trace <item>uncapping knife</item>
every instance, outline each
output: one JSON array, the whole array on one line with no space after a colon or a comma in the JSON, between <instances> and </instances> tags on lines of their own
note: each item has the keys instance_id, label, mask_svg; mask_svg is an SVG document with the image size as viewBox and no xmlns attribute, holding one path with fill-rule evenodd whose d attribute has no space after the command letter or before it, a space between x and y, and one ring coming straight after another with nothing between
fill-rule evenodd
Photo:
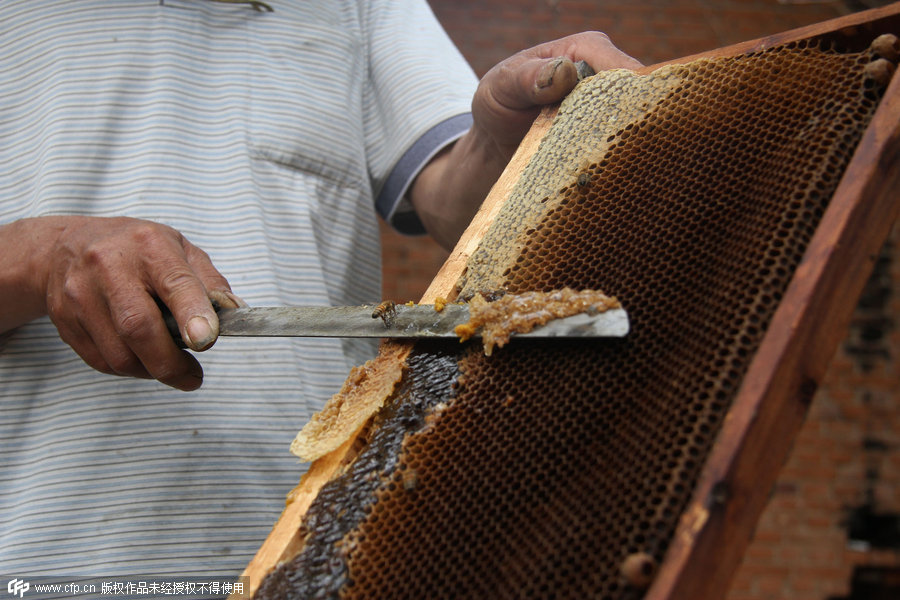
<instances>
[{"instance_id":1,"label":"uncapping knife","mask_svg":"<svg viewBox=\"0 0 900 600\"><path fill-rule=\"evenodd\" d=\"M274 337L405 338L450 338L459 337L454 331L456 327L469 322L469 307L465 304L448 304L439 312L431 305L404 305L394 305L389 313L380 318L379 307L372 305L341 307L262 307L223 309L218 310L219 336ZM629 332L629 321L626 311L621 308L611 308L601 312L586 312L563 318L554 319L525 333L515 333L512 337L551 338L558 337L569 338L622 337ZM165 318L169 329L176 341L181 342L178 326L171 314L166 311ZM471 336L479 337L480 331Z\"/></svg>"}]
</instances>

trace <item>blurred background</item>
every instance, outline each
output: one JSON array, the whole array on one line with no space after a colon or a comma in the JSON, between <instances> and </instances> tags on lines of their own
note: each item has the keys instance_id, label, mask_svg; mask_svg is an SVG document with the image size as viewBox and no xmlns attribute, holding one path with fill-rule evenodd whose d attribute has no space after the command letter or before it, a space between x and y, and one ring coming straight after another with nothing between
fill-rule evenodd
<instances>
[{"instance_id":1,"label":"blurred background","mask_svg":"<svg viewBox=\"0 0 900 600\"><path fill-rule=\"evenodd\" d=\"M896 326L900 312L900 227L896 227L882 250L849 330L811 407L808 419L780 476L727 600L864 600L900 599L900 327ZM647 65L757 38L889 3L875 0L597 0L430 0L430 6L479 77L498 62L524 48L584 30L599 30L607 33L618 47ZM402 237L383 226L384 298L399 301L418 300L448 254L426 238Z\"/></svg>"}]
</instances>

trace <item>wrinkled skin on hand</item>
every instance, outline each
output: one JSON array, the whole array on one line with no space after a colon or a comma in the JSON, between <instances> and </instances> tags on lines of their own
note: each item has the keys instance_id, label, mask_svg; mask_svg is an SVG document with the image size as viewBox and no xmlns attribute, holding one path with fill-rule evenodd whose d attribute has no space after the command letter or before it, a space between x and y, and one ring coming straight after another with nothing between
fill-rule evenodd
<instances>
[{"instance_id":1,"label":"wrinkled skin on hand","mask_svg":"<svg viewBox=\"0 0 900 600\"><path fill-rule=\"evenodd\" d=\"M57 328L62 339L74 349L88 365L104 373L154 379L181 390L194 390L202 384L202 369L195 357L177 347L165 327L156 299L160 299L172 312L189 347L199 351L212 346L218 334L218 320L209 298L215 298L224 307L236 307L240 302L231 292L227 281L213 266L207 254L187 241L180 233L169 227L148 221L126 218L60 217L63 223L44 260L48 265L45 287L46 311Z\"/></svg>"},{"instance_id":2,"label":"wrinkled skin on hand","mask_svg":"<svg viewBox=\"0 0 900 600\"><path fill-rule=\"evenodd\" d=\"M472 106L475 125L491 138L504 155L510 158L542 107L562 100L574 87L578 81L575 63L583 59L597 72L616 68L637 69L642 64L618 49L604 33L593 31L580 33L542 44L520 52L496 65L482 79L474 97Z\"/></svg>"}]
</instances>

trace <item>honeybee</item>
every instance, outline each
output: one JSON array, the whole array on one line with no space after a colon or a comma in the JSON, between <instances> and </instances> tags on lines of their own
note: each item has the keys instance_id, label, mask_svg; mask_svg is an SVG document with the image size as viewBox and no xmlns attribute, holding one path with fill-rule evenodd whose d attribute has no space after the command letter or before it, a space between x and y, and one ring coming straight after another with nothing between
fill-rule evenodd
<instances>
[{"instance_id":1,"label":"honeybee","mask_svg":"<svg viewBox=\"0 0 900 600\"><path fill-rule=\"evenodd\" d=\"M483 290L472 293L468 293L460 298L463 302L469 303L476 294L480 294L487 302L493 302L501 298L506 294L506 290L501 289L491 291Z\"/></svg>"},{"instance_id":2,"label":"honeybee","mask_svg":"<svg viewBox=\"0 0 900 600\"><path fill-rule=\"evenodd\" d=\"M413 491L417 488L418 484L418 475L416 470L409 468L404 470L402 474L402 481L404 489L409 492Z\"/></svg>"},{"instance_id":3,"label":"honeybee","mask_svg":"<svg viewBox=\"0 0 900 600\"><path fill-rule=\"evenodd\" d=\"M394 302L386 299L376 306L372 313L372 319L381 318L386 328L389 327L396 313L396 307Z\"/></svg>"}]
</instances>

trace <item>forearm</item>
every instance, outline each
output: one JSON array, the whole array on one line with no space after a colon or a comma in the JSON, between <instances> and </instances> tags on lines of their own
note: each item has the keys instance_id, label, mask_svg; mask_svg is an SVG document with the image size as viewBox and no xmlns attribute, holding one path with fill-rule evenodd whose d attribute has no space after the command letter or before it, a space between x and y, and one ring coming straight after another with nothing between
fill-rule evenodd
<instances>
[{"instance_id":1,"label":"forearm","mask_svg":"<svg viewBox=\"0 0 900 600\"><path fill-rule=\"evenodd\" d=\"M432 160L416 179L410 191L410 199L429 234L440 244L448 250L453 247L508 162L509 156L474 128Z\"/></svg>"},{"instance_id":2,"label":"forearm","mask_svg":"<svg viewBox=\"0 0 900 600\"><path fill-rule=\"evenodd\" d=\"M65 217L42 217L21 220L0 226L0 301L4 309L0 312L0 332L8 331L46 314L45 290L46 274L43 262L47 249L51 247L59 233L65 227L64 222Z\"/></svg>"}]
</instances>

